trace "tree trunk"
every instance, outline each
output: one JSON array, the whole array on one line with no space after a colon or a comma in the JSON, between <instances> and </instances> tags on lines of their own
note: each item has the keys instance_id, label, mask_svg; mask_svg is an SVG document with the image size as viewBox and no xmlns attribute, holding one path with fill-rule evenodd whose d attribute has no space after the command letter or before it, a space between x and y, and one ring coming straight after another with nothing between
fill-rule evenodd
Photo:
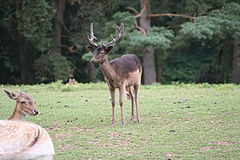
<instances>
[{"instance_id":1,"label":"tree trunk","mask_svg":"<svg viewBox=\"0 0 240 160\"><path fill-rule=\"evenodd\" d=\"M235 38L234 40L234 44L233 57L233 83L240 84L240 40L239 38Z\"/></svg>"},{"instance_id":2,"label":"tree trunk","mask_svg":"<svg viewBox=\"0 0 240 160\"><path fill-rule=\"evenodd\" d=\"M95 69L94 64L88 61L87 64L89 78L90 82L96 82L97 80L96 72Z\"/></svg>"},{"instance_id":3,"label":"tree trunk","mask_svg":"<svg viewBox=\"0 0 240 160\"><path fill-rule=\"evenodd\" d=\"M156 71L155 64L154 51L152 46L150 44L149 46L145 46L145 47L143 50L143 56L144 80L144 84L151 84L156 82ZM151 15L150 0L140 0L142 10L145 6L145 9L140 18L140 27L146 31L147 34L150 28L151 22L150 24L150 19L148 16L150 13Z\"/></svg>"},{"instance_id":4,"label":"tree trunk","mask_svg":"<svg viewBox=\"0 0 240 160\"><path fill-rule=\"evenodd\" d=\"M147 84L151 84L155 82L156 82L156 75L155 64L154 59L153 48L152 46L148 46L144 48L143 53L143 60L144 76L144 84L149 85Z\"/></svg>"},{"instance_id":5,"label":"tree trunk","mask_svg":"<svg viewBox=\"0 0 240 160\"><path fill-rule=\"evenodd\" d=\"M65 4L65 0L58 0L57 3L57 8L56 15L55 26L54 39L53 37L54 47L55 47L54 50L53 54L61 55L61 50L62 42L61 44L62 30L62 25L64 22L63 18L64 16Z\"/></svg>"}]
</instances>

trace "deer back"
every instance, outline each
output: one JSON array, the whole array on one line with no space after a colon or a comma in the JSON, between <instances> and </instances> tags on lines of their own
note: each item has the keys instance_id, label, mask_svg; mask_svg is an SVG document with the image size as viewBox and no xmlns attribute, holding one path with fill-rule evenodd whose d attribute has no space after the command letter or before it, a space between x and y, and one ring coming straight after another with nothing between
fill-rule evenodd
<instances>
[{"instance_id":1,"label":"deer back","mask_svg":"<svg viewBox=\"0 0 240 160\"><path fill-rule=\"evenodd\" d=\"M132 54L127 54L125 55L124 55L111 61L110 63L114 69L117 74L121 77L127 78L127 77L129 73L137 71L137 70L142 71L142 66L141 62L136 55Z\"/></svg>"},{"instance_id":2,"label":"deer back","mask_svg":"<svg viewBox=\"0 0 240 160\"><path fill-rule=\"evenodd\" d=\"M27 122L14 121L8 120L0 120L0 159L3 160L12 160L10 159L19 160L24 160L33 159L37 160L40 157L51 157L54 153L54 148L51 139L46 130L39 126L35 124Z\"/></svg>"}]
</instances>

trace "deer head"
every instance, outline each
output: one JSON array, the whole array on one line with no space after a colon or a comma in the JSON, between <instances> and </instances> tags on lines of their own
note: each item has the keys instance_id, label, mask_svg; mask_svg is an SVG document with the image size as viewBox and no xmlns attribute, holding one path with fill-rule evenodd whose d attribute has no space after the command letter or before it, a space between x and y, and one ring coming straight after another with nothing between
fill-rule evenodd
<instances>
[{"instance_id":1,"label":"deer head","mask_svg":"<svg viewBox=\"0 0 240 160\"><path fill-rule=\"evenodd\" d=\"M86 46L87 50L92 53L93 53L93 56L90 61L94 63L101 63L107 59L107 53L109 53L112 49L113 48L112 44L119 40L124 34L123 30L124 28L124 26L122 22L121 25L116 27L117 31L118 32L116 37L114 39L112 36L112 40L106 44L105 45L102 41L102 45L100 46L95 42L94 41L98 39L94 36L93 29L93 23L91 23L90 28L90 35L88 36L88 40L91 45Z\"/></svg>"},{"instance_id":2,"label":"deer head","mask_svg":"<svg viewBox=\"0 0 240 160\"><path fill-rule=\"evenodd\" d=\"M21 118L21 117L25 117L27 115L32 115L34 116L39 114L39 112L35 105L36 104L35 100L30 97L25 93L21 91L20 91L18 95L15 94L11 92L4 89L4 91L8 96L11 99L16 101L16 107L14 112L11 118L18 120L22 119ZM17 119L13 117L18 117L21 119Z\"/></svg>"}]
</instances>

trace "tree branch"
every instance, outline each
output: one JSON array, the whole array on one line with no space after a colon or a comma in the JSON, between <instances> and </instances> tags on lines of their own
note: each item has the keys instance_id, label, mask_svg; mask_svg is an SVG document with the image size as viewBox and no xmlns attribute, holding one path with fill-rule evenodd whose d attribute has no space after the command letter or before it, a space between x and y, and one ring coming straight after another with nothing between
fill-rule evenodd
<instances>
[{"instance_id":1,"label":"tree branch","mask_svg":"<svg viewBox=\"0 0 240 160\"><path fill-rule=\"evenodd\" d=\"M77 53L77 51L74 46L69 46L71 47L64 45L59 46L65 48L71 53Z\"/></svg>"},{"instance_id":2,"label":"tree branch","mask_svg":"<svg viewBox=\"0 0 240 160\"><path fill-rule=\"evenodd\" d=\"M139 26L138 25L136 20L135 22L135 27L139 30L145 35L146 35L146 31L142 28Z\"/></svg>"},{"instance_id":3,"label":"tree branch","mask_svg":"<svg viewBox=\"0 0 240 160\"><path fill-rule=\"evenodd\" d=\"M146 9L147 5L143 5L145 6L141 9L140 13L139 13L136 15L135 16L136 18L141 17L144 12Z\"/></svg>"},{"instance_id":4,"label":"tree branch","mask_svg":"<svg viewBox=\"0 0 240 160\"><path fill-rule=\"evenodd\" d=\"M126 8L132 11L137 14L139 13L135 8L131 7L128 7Z\"/></svg>"},{"instance_id":5,"label":"tree branch","mask_svg":"<svg viewBox=\"0 0 240 160\"><path fill-rule=\"evenodd\" d=\"M196 19L196 17L192 16L185 15L179 14L167 13L164 13L160 14L150 14L147 16L151 17L155 17L168 16L179 17L192 19Z\"/></svg>"}]
</instances>

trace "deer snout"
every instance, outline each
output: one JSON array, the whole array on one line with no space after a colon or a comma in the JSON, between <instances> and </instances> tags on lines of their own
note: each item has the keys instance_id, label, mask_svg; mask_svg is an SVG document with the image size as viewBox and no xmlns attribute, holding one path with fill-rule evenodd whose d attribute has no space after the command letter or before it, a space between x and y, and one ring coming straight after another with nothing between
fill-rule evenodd
<instances>
[{"instance_id":1,"label":"deer snout","mask_svg":"<svg viewBox=\"0 0 240 160\"><path fill-rule=\"evenodd\" d=\"M38 115L40 112L37 110L33 110L34 115Z\"/></svg>"},{"instance_id":2,"label":"deer snout","mask_svg":"<svg viewBox=\"0 0 240 160\"><path fill-rule=\"evenodd\" d=\"M96 61L97 60L93 57L94 58L91 58L90 62L95 63Z\"/></svg>"}]
</instances>

